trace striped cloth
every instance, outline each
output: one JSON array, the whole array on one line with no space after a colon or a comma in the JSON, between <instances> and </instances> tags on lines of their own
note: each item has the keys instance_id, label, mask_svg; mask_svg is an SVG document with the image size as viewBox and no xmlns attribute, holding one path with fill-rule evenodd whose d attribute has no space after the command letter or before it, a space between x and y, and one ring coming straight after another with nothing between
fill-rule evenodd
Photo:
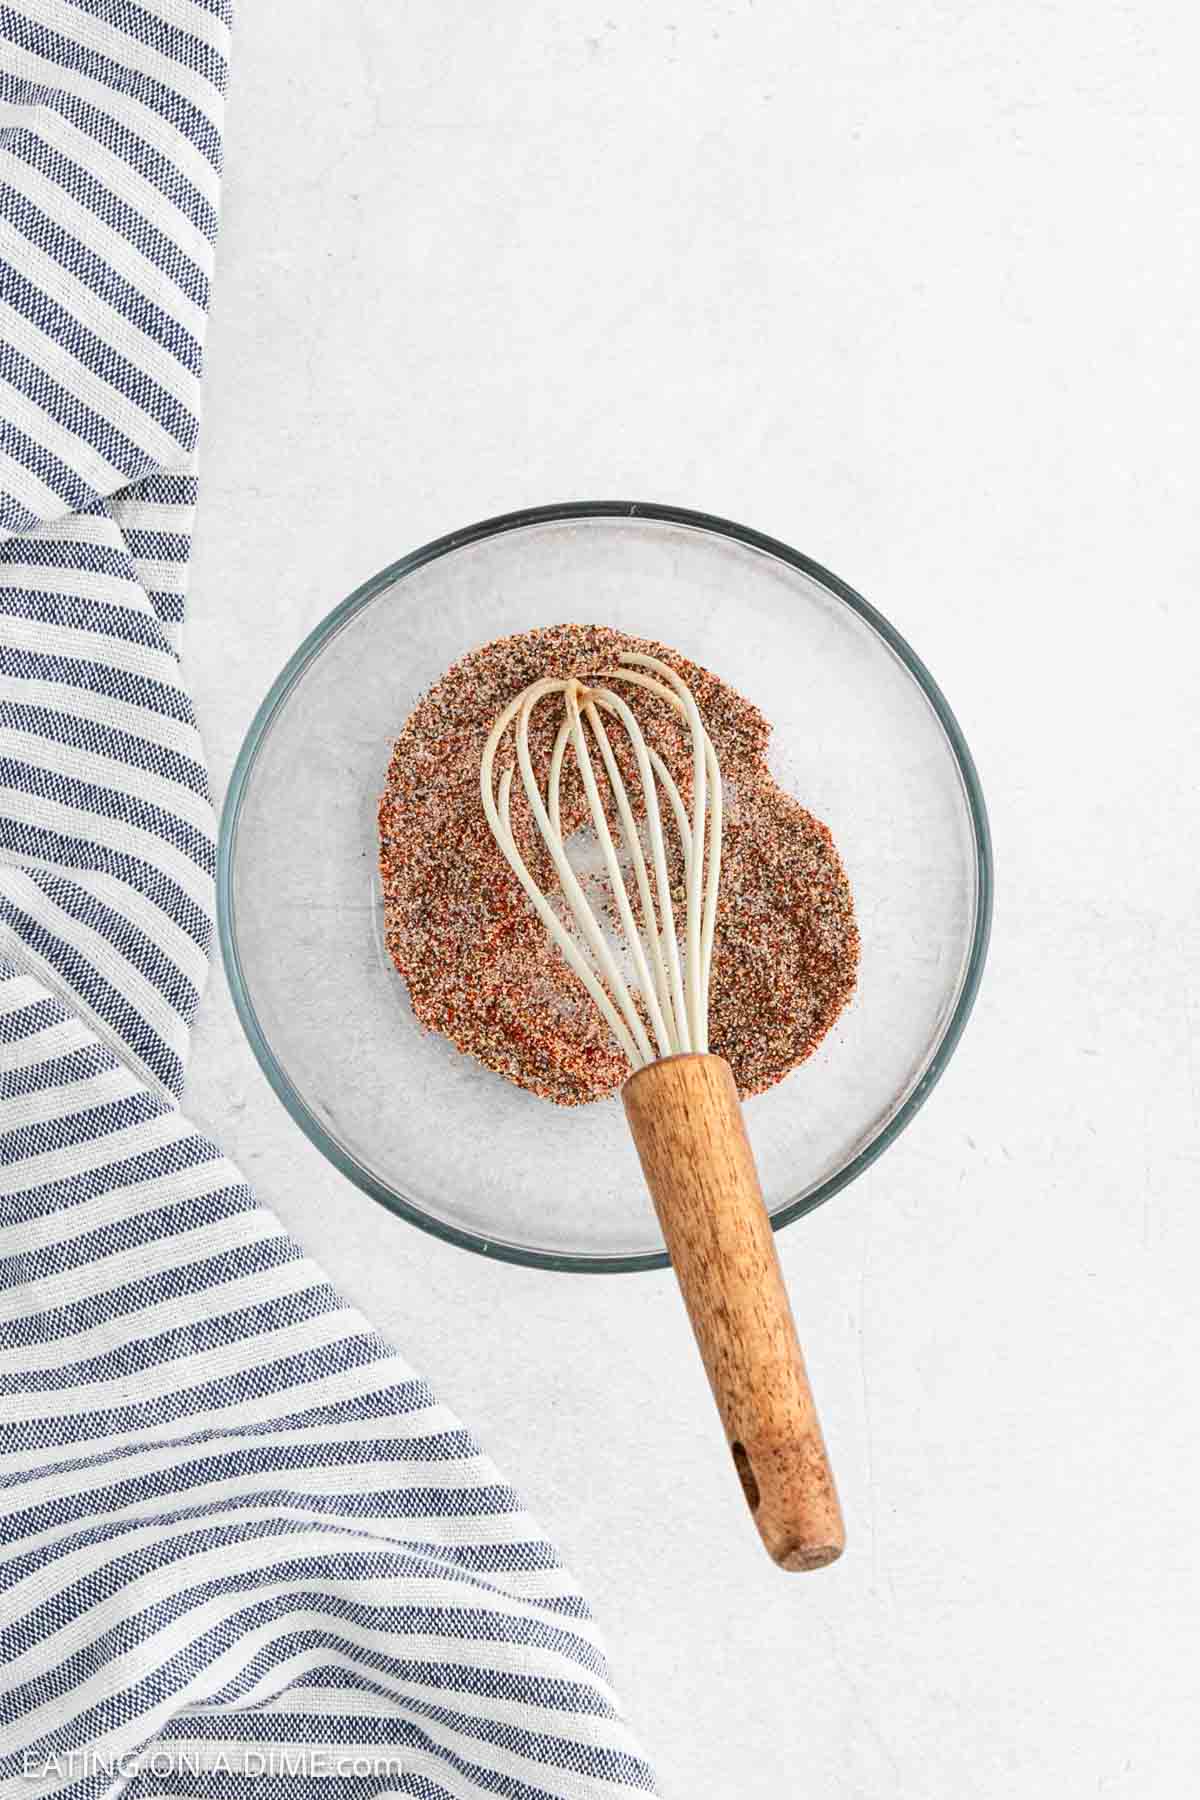
<instances>
[{"instance_id":1,"label":"striped cloth","mask_svg":"<svg viewBox=\"0 0 1200 1800\"><path fill-rule=\"evenodd\" d=\"M179 1108L191 1021L203 986L212 934L214 825L201 746L178 658L195 484L201 357L218 206L229 10L223 0L27 0L0 7L0 923L0 1781L10 1794L295 1797L304 1793L583 1799L653 1790L623 1722L588 1609L557 1555L468 1433L328 1282Z\"/></svg>"}]
</instances>

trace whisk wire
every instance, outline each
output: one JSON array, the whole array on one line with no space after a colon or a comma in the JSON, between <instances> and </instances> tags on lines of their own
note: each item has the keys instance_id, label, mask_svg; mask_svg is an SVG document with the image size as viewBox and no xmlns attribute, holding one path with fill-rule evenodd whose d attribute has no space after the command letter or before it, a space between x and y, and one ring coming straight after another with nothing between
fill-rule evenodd
<instances>
[{"instance_id":1,"label":"whisk wire","mask_svg":"<svg viewBox=\"0 0 1200 1800\"><path fill-rule=\"evenodd\" d=\"M575 754L613 896L659 1048L660 1057L673 1053L673 1034L666 1023L660 1001L660 984L651 974L643 940L630 905L625 882L599 791L586 741L579 701L582 685L572 681L564 692ZM601 747L620 817L627 847L636 868L641 856L640 845L624 785L595 707L589 706L589 721ZM648 938L654 931L654 918L642 860L640 890Z\"/></svg>"},{"instance_id":2,"label":"whisk wire","mask_svg":"<svg viewBox=\"0 0 1200 1800\"><path fill-rule=\"evenodd\" d=\"M688 1048L690 1041L671 890L657 789L650 751L636 717L621 697L605 689L592 689L589 696L588 714L594 725L633 861L646 929L651 946L661 1003L670 1028L671 1054ZM599 714L599 707L615 714L625 730L634 753L646 806L647 838L650 845L658 900L657 925L639 829L631 809L620 771ZM690 853L690 829L685 840L685 859ZM680 813L687 831L686 818L679 800ZM674 784L662 764L672 790Z\"/></svg>"},{"instance_id":3,"label":"whisk wire","mask_svg":"<svg viewBox=\"0 0 1200 1800\"><path fill-rule=\"evenodd\" d=\"M639 666L601 671L600 678L630 683L668 701L687 721L691 735L693 808L690 822L677 786L660 755L648 745L636 716L618 693L573 678L536 681L504 709L491 729L480 764L481 795L490 830L545 927L589 993L634 1069L657 1060L641 1014L567 854L561 822L561 781L568 742L574 751L591 820L659 1056L708 1049L708 998L720 865L723 812L720 769L693 695L679 676L659 659L627 651L620 662ZM550 856L576 933L570 931L532 876L516 843L511 820L512 766L504 770L494 793L494 764L500 743L515 718L516 763L535 824ZM537 703L551 695L563 695L565 714L553 745L545 799L538 787L529 746L530 721ZM685 952L681 965L657 787L662 784L682 843L686 897ZM655 892L651 888L641 834L615 752L600 711L613 715L626 732L642 785ZM637 924L587 742L587 729L593 734L609 784L640 905L642 929ZM668 683L641 672L651 668Z\"/></svg>"},{"instance_id":4,"label":"whisk wire","mask_svg":"<svg viewBox=\"0 0 1200 1800\"><path fill-rule=\"evenodd\" d=\"M694 852L688 862L686 875L688 899L686 915L687 959L687 1001L690 1032L694 1046L707 1049L707 1011L708 977L704 940L705 823L710 758L716 787L720 781L718 765L692 693L676 672L660 659L628 651L620 659L639 668L652 668L663 676L680 701L691 730L693 755L693 808L691 834ZM621 678L645 685L631 669L618 672ZM716 888L713 884L714 920Z\"/></svg>"},{"instance_id":5,"label":"whisk wire","mask_svg":"<svg viewBox=\"0 0 1200 1800\"><path fill-rule=\"evenodd\" d=\"M585 956L577 938L564 927L550 903L532 877L516 845L512 829L510 803L513 767L504 770L499 785L499 807L491 786L495 754L500 741L527 696L522 693L500 714L489 736L481 764L481 796L491 832L545 928L587 991L634 1068L643 1064L639 1046Z\"/></svg>"},{"instance_id":6,"label":"whisk wire","mask_svg":"<svg viewBox=\"0 0 1200 1800\"><path fill-rule=\"evenodd\" d=\"M578 942L562 925L549 902L533 880L518 852L510 856L506 850L507 859L546 929L586 988L624 1052L635 1067L640 1066L639 1051L627 1028L582 952ZM513 770L509 767L502 775L499 790L499 810L492 832L503 849L503 834L512 842L510 799Z\"/></svg>"},{"instance_id":7,"label":"whisk wire","mask_svg":"<svg viewBox=\"0 0 1200 1800\"><path fill-rule=\"evenodd\" d=\"M563 692L564 683L545 682L535 684L528 690L517 716L516 746L518 765L526 795L539 830L553 861L572 917L586 939L604 982L619 1007L642 1060L651 1062L654 1058L643 1023L599 924L568 857L560 832L554 832L534 774L529 746L529 724L534 707L547 691Z\"/></svg>"}]
</instances>

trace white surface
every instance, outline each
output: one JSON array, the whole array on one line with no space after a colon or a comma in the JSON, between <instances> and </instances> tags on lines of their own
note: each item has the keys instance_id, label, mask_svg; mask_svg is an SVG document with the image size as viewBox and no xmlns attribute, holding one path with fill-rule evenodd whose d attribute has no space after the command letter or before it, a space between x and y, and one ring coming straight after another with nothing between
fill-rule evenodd
<instances>
[{"instance_id":1,"label":"white surface","mask_svg":"<svg viewBox=\"0 0 1200 1800\"><path fill-rule=\"evenodd\" d=\"M240 9L210 369L189 665L219 787L263 690L302 635L361 578L424 539L488 513L555 498L627 495L708 507L785 537L858 585L914 641L949 694L980 763L997 842L1000 905L988 982L958 1059L920 1120L865 1179L780 1240L842 1482L852 1544L840 1566L809 1578L774 1573L744 1516L668 1275L574 1279L489 1265L413 1232L342 1181L290 1124L251 1060L218 977L204 1006L189 1102L338 1281L469 1419L562 1544L604 1619L619 1681L672 1799L1037 1800L1074 1795L1180 1800L1197 1768L1196 1364L1198 915L1195 439L1194 15L1188 6L972 5L611 5L605 10L259 0Z\"/></svg>"}]
</instances>

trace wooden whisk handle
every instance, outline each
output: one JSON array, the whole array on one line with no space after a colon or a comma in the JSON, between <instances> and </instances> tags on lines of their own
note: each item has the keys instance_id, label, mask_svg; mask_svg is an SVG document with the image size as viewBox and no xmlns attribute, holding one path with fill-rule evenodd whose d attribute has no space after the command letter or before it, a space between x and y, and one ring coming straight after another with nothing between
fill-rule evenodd
<instances>
[{"instance_id":1,"label":"wooden whisk handle","mask_svg":"<svg viewBox=\"0 0 1200 1800\"><path fill-rule=\"evenodd\" d=\"M778 1564L789 1571L819 1568L838 1558L845 1544L841 1511L731 1071L724 1059L704 1053L669 1057L637 1071L622 1088L625 1111L746 1497L767 1550Z\"/></svg>"}]
</instances>

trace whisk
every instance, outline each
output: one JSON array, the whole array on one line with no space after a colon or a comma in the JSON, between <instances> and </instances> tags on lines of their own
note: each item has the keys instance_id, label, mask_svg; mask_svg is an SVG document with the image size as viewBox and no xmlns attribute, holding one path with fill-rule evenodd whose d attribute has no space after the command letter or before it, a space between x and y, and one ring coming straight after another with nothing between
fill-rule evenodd
<instances>
[{"instance_id":1,"label":"whisk","mask_svg":"<svg viewBox=\"0 0 1200 1800\"><path fill-rule=\"evenodd\" d=\"M708 1049L708 1003L721 866L723 806L720 768L694 696L677 672L659 658L630 651L593 677L545 678L532 684L507 705L493 725L481 759L481 798L492 834L544 926L604 1019L632 1067L621 1093L625 1112L749 1507L768 1551L784 1569L816 1569L836 1559L845 1544L840 1508L731 1070ZM607 928L570 859L563 829L562 784L568 749L572 752L608 883ZM609 682L665 700L687 725L691 752L691 815L663 757L648 743L631 705ZM517 774L558 883L552 896L541 889L520 851L511 822L512 785ZM550 699L563 710L542 793L529 747L534 709ZM677 927L660 788L677 835L682 866L682 949ZM623 732L641 805L631 798L605 718ZM496 778L496 758L511 726L516 754ZM591 735L607 785L607 807L588 742Z\"/></svg>"}]
</instances>

